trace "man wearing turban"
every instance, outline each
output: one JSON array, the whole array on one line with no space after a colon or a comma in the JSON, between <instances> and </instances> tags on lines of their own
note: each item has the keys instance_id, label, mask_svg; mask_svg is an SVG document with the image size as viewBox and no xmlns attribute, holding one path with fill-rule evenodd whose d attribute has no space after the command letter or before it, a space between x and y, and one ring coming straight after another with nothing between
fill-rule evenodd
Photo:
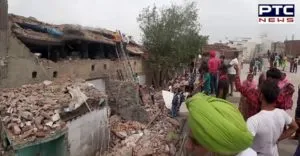
<instances>
[{"instance_id":1,"label":"man wearing turban","mask_svg":"<svg viewBox=\"0 0 300 156\"><path fill-rule=\"evenodd\" d=\"M205 156L206 152L211 152L223 154L228 155L236 155L243 151L248 149L252 145L253 139L253 135L249 132L245 121L243 117L239 111L237 107L227 101L209 96L199 93L190 98L186 101L188 110L189 110L188 124L190 131L189 139L187 143L188 150L196 155L201 155Z\"/></svg>"}]
</instances>

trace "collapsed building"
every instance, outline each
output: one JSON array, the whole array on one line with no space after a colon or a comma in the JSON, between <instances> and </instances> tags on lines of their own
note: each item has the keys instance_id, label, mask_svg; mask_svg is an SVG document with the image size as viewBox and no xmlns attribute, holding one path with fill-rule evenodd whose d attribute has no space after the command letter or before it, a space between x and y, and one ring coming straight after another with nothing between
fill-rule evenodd
<instances>
[{"instance_id":1,"label":"collapsed building","mask_svg":"<svg viewBox=\"0 0 300 156\"><path fill-rule=\"evenodd\" d=\"M114 32L105 29L85 27L77 25L64 24L62 25L55 25L42 22L32 17L27 18L12 14L8 16L7 37L7 49L2 51L1 57L0 84L0 88L11 87L16 87L24 84L41 82L45 80L53 80L57 78L68 77L79 77L88 80L104 78L123 80L133 73L139 75L143 84L146 80L143 60L144 52L143 48L131 39L125 49L125 54L116 51L116 43L114 40ZM132 73L128 73L130 66ZM129 57L124 57L125 55Z\"/></svg>"},{"instance_id":2,"label":"collapsed building","mask_svg":"<svg viewBox=\"0 0 300 156\"><path fill-rule=\"evenodd\" d=\"M126 81L134 75L138 75L140 84L146 84L146 75L144 62L145 50L130 38L122 52L118 51L114 37L115 32L104 29L85 27L77 25L55 25L39 21L32 17L28 18L7 13L7 1L0 0L0 11L0 82L1 94L1 103L0 112L1 116L2 132L1 138L6 143L0 151L11 149L14 155L70 155L74 156L93 155L108 150L111 136L109 122L110 113L120 116L122 120L148 122L150 114L140 104L137 82ZM79 83L73 81L78 78L83 80ZM72 103L75 109L66 107Z\"/></svg>"}]
</instances>

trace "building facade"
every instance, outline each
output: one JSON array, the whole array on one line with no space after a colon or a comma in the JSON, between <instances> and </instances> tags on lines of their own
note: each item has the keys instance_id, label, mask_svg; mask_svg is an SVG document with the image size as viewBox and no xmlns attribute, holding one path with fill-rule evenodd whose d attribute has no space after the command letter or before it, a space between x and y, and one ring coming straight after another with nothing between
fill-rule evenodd
<instances>
[{"instance_id":1,"label":"building facade","mask_svg":"<svg viewBox=\"0 0 300 156\"><path fill-rule=\"evenodd\" d=\"M287 56L292 57L300 56L300 40L289 40L284 42L285 46L285 50L284 52Z\"/></svg>"},{"instance_id":2,"label":"building facade","mask_svg":"<svg viewBox=\"0 0 300 156\"><path fill-rule=\"evenodd\" d=\"M108 30L84 27L73 25L52 25L39 21L32 17L28 18L20 16L6 14L8 20L7 25L0 25L1 36L0 67L0 88L13 87L17 87L25 84L36 83L46 80L51 80L67 78L81 78L87 80L92 80L106 78L121 80L131 77L134 73L144 78L146 74L144 69L143 48L139 45L132 41L127 44L123 51L117 49L117 44L114 39L114 32ZM1 22L5 22L5 18L1 18Z\"/></svg>"}]
</instances>

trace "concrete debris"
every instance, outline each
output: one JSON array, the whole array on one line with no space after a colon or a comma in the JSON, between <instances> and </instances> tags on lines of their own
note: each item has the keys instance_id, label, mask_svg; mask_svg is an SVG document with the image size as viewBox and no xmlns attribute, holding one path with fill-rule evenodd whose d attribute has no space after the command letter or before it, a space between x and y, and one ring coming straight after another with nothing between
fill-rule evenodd
<instances>
[{"instance_id":1,"label":"concrete debris","mask_svg":"<svg viewBox=\"0 0 300 156\"><path fill-rule=\"evenodd\" d=\"M47 86L52 84L54 82L46 80L42 83Z\"/></svg>"},{"instance_id":2,"label":"concrete debris","mask_svg":"<svg viewBox=\"0 0 300 156\"><path fill-rule=\"evenodd\" d=\"M9 140L17 144L25 143L29 140L31 141L35 138L42 138L50 135L65 128L66 126L65 122L61 120L60 113L64 108L69 107L69 104L74 104L74 101L83 101L90 100L100 101L101 98L106 98L105 94L90 86L84 81L72 81L60 80L55 82L45 81L39 84L25 85L19 88L9 88L0 90L0 117L5 130L12 140ZM85 95L84 99L77 96L80 91L80 96ZM73 93L75 89L77 93ZM76 107L78 107L78 103L76 103ZM30 137L30 139L26 138Z\"/></svg>"},{"instance_id":3,"label":"concrete debris","mask_svg":"<svg viewBox=\"0 0 300 156\"><path fill-rule=\"evenodd\" d=\"M69 105L69 109L72 110L74 110L78 108L84 103L85 103L88 98L83 92L82 93L79 87L73 87L75 88L69 87L67 87L67 89L70 94L72 99Z\"/></svg>"},{"instance_id":4,"label":"concrete debris","mask_svg":"<svg viewBox=\"0 0 300 156\"><path fill-rule=\"evenodd\" d=\"M19 126L18 125L14 125L13 128L13 132L16 136L17 135L21 134L21 130Z\"/></svg>"},{"instance_id":5,"label":"concrete debris","mask_svg":"<svg viewBox=\"0 0 300 156\"><path fill-rule=\"evenodd\" d=\"M135 121L126 121L122 119L116 115L111 116L110 121L111 128L112 134L111 149L109 153L105 153L105 155L112 156L114 155L123 156L130 154L130 156L163 155L161 156L175 155L176 151L176 146L179 146L180 139L178 134L180 130L180 123L175 119L170 118L167 110L162 107L164 105L161 93L158 92L155 96L155 104L152 103L150 96L146 94L142 95L143 101L143 106L147 112L150 119L154 119L154 121L151 120L152 124L147 124L145 125Z\"/></svg>"},{"instance_id":6,"label":"concrete debris","mask_svg":"<svg viewBox=\"0 0 300 156\"><path fill-rule=\"evenodd\" d=\"M48 122L44 125L46 125L50 127L51 127L53 126L53 122L51 121Z\"/></svg>"},{"instance_id":7,"label":"concrete debris","mask_svg":"<svg viewBox=\"0 0 300 156\"><path fill-rule=\"evenodd\" d=\"M149 117L147 113L143 107L141 106L140 102L138 86L136 83L128 81L120 81L110 80L108 84L108 90L109 90L108 94L110 98L109 99L109 106L111 107L112 111L112 112L116 112L119 116L127 120L136 121L138 121L142 123L147 123L149 119L148 117Z\"/></svg>"},{"instance_id":8,"label":"concrete debris","mask_svg":"<svg viewBox=\"0 0 300 156\"><path fill-rule=\"evenodd\" d=\"M51 117L53 122L57 122L56 121L60 120L60 115L57 113L55 114Z\"/></svg>"},{"instance_id":9,"label":"concrete debris","mask_svg":"<svg viewBox=\"0 0 300 156\"><path fill-rule=\"evenodd\" d=\"M25 111L23 113L22 111L20 115L22 115L20 116L27 120L32 120L33 116L33 114L29 112Z\"/></svg>"}]
</instances>

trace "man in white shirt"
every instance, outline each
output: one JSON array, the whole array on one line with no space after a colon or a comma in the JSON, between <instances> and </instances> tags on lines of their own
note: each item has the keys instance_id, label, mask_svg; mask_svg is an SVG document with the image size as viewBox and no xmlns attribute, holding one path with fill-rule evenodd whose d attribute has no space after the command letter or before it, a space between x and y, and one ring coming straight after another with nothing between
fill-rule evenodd
<instances>
[{"instance_id":1,"label":"man in white shirt","mask_svg":"<svg viewBox=\"0 0 300 156\"><path fill-rule=\"evenodd\" d=\"M230 89L230 94L228 95L232 96L233 92L234 81L236 74L236 69L235 71L234 66L237 66L239 63L238 59L239 55L238 51L237 53L236 51L234 54L234 59L231 60L229 64L228 72Z\"/></svg>"},{"instance_id":2,"label":"man in white shirt","mask_svg":"<svg viewBox=\"0 0 300 156\"><path fill-rule=\"evenodd\" d=\"M296 123L284 110L276 108L276 101L280 92L280 90L276 82L271 80L269 81L265 81L260 87L260 100L262 104L261 111L257 114L253 116L248 119L247 124L249 131L253 134L254 138L252 149L256 151L258 156L279 156L277 146L278 142L287 138L291 137L291 135L295 133L298 128ZM288 126L288 129L284 131L284 126Z\"/></svg>"},{"instance_id":3,"label":"man in white shirt","mask_svg":"<svg viewBox=\"0 0 300 156\"><path fill-rule=\"evenodd\" d=\"M249 148L245 150L237 155L238 156L257 156L257 154L253 149Z\"/></svg>"}]
</instances>

